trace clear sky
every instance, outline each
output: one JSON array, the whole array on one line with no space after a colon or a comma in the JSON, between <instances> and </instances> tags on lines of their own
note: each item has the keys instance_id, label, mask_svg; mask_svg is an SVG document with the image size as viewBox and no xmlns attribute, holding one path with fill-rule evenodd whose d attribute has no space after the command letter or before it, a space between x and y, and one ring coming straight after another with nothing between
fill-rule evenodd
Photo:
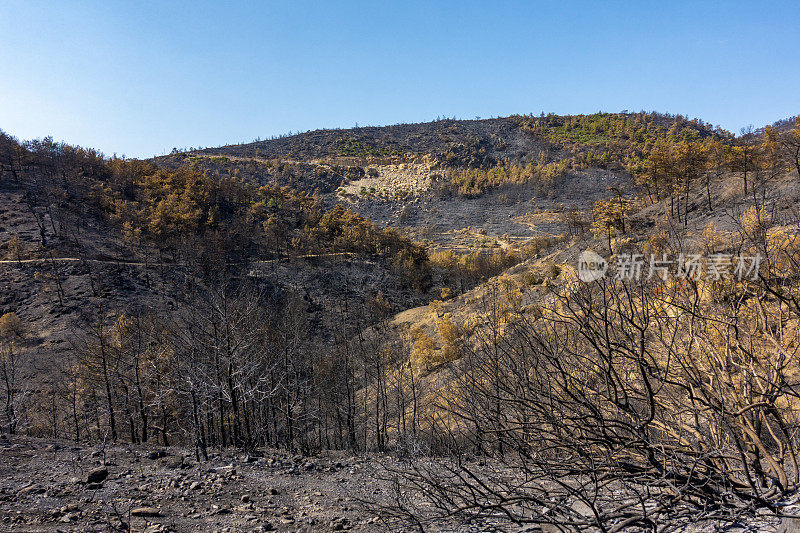
<instances>
[{"instance_id":1,"label":"clear sky","mask_svg":"<svg viewBox=\"0 0 800 533\"><path fill-rule=\"evenodd\" d=\"M143 157L169 152L173 147L214 146L307 129L428 121L440 116L467 118L546 112L569 114L642 109L686 114L735 131L751 123L757 126L800 113L800 2L734 1L713 2L647 1L435 2L310 2L291 0L280 2L59 1L1 0L0 5L0 128L23 139L46 136L112 153Z\"/></svg>"}]
</instances>

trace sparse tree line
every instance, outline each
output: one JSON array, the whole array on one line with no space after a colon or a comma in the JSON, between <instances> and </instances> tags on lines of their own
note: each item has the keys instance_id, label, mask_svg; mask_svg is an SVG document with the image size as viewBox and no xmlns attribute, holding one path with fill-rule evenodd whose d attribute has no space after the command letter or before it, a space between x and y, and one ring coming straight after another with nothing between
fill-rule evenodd
<instances>
[{"instance_id":1,"label":"sparse tree line","mask_svg":"<svg viewBox=\"0 0 800 533\"><path fill-rule=\"evenodd\" d=\"M531 184L536 186L537 194L546 194L570 171L595 167L628 172L635 163L648 155L657 140L671 144L679 142L726 136L724 131L712 129L701 121L690 121L680 116L673 117L654 113L615 114L603 112L591 115L561 116L552 114L539 116L527 115L510 117L517 127L534 137L544 145L532 163L487 160L483 165L455 165L444 159L452 167L444 191L464 197L476 197L501 186Z\"/></svg>"},{"instance_id":2,"label":"sparse tree line","mask_svg":"<svg viewBox=\"0 0 800 533\"><path fill-rule=\"evenodd\" d=\"M465 197L477 197L495 188L511 185L535 184L540 194L547 193L567 172L595 167L631 173L646 190L649 199L673 196L677 199L697 186L705 186L709 203L711 181L726 172L736 172L742 175L744 189L754 194L763 189L764 182L779 176L788 167L800 174L800 125L785 123L778 129L769 126L758 132L745 131L738 137L718 127L714 128L696 119L642 112L627 114L600 113L592 115L564 116L552 115L511 117L522 130L545 142L547 146L537 156L535 163L493 162L487 166L449 165L448 178L442 185L444 192ZM672 211L680 213L681 204L672 205Z\"/></svg>"},{"instance_id":3,"label":"sparse tree line","mask_svg":"<svg viewBox=\"0 0 800 533\"><path fill-rule=\"evenodd\" d=\"M320 340L320 331L310 322L309 301L300 292L280 290L268 281L251 281L186 279L170 310L141 309L125 315L112 311L101 298L85 302L80 324L70 330L70 347L57 358L37 358L36 330L27 330L14 312L0 317L0 388L3 405L1 422L3 432L79 440L192 445L202 459L210 448L275 446L308 453L327 448L362 450L389 447L389 433L401 427L411 435L420 425L412 415L389 418L389 403L405 414L413 400L408 388L418 370L401 363L402 350L390 353L373 338L367 339L362 332L379 317L386 321L392 309L382 295L366 302L354 298L342 302L335 314L327 343ZM382 383L378 405L364 390L374 382Z\"/></svg>"},{"instance_id":4,"label":"sparse tree line","mask_svg":"<svg viewBox=\"0 0 800 533\"><path fill-rule=\"evenodd\" d=\"M429 362L410 362L404 357L411 339L386 345L391 307L381 294L367 301L352 299L341 302L326 343L309 319L307 298L262 281L209 283L198 279L188 281L170 311L142 309L138 314L118 314L95 302L84 310L81 325L71 331L70 350L44 368L31 368L36 356L35 332L25 332L16 315L6 314L0 320L0 387L4 404L2 431L85 441L113 441L191 446L199 459L207 459L210 448L235 447L249 450L270 445L310 454L323 449L388 450L401 441L415 442L424 427L417 380L431 369Z\"/></svg>"},{"instance_id":5,"label":"sparse tree line","mask_svg":"<svg viewBox=\"0 0 800 533\"><path fill-rule=\"evenodd\" d=\"M704 200L709 211L714 209L711 187L723 175L733 173L740 177L743 196L751 196L754 204L763 204L768 185L788 173L795 173L800 178L800 162L797 157L800 152L800 117L791 129L780 133L768 125L759 136L749 130L743 131L740 137L734 138L728 134L720 138L707 138L703 140L687 140L675 143L656 142L646 157L631 166L632 171L637 177L637 182L645 188L647 197L651 202L670 197L670 216L686 219L690 206L690 194L699 190L704 192Z\"/></svg>"},{"instance_id":6,"label":"sparse tree line","mask_svg":"<svg viewBox=\"0 0 800 533\"><path fill-rule=\"evenodd\" d=\"M574 212L565 213L564 218L572 233L574 227L579 232L589 228L597 235L606 237L609 250L613 250L613 237L623 238L631 229L630 215L642 207L660 202L668 202L668 216L686 225L692 212L703 210L713 213L715 206L714 197L721 194L716 190L732 175L741 183L740 196L759 210L767 203L767 193L778 180L788 175L800 178L800 168L797 157L800 152L800 117L797 117L791 129L786 126L782 132L768 126L758 134L749 129L736 138L723 132L700 139L674 141L658 138L649 148L646 156L630 160L627 166L644 192L641 197L612 188L610 198L595 203L590 221L584 221Z\"/></svg>"}]
</instances>

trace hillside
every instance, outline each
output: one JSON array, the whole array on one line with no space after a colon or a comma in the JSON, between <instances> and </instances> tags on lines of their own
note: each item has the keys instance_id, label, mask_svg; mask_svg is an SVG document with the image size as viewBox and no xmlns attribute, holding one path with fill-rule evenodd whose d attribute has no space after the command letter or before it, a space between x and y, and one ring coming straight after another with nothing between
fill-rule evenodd
<instances>
[{"instance_id":1,"label":"hillside","mask_svg":"<svg viewBox=\"0 0 800 533\"><path fill-rule=\"evenodd\" d=\"M23 142L0 134L0 348L3 433L11 435L0 450L27 472L36 472L40 447L33 438L49 437L57 487L49 492L15 474L1 489L38 510L18 523L54 530L57 523L125 529L134 519L114 513L114 505L158 505L169 516L181 512L171 498L181 496L196 509L173 520L185 528L202 523L241 528L251 520L289 531L301 520L312 530L357 528L368 531L378 515L393 527L481 527L642 528L665 520L676 527L715 528L742 521L773 528L796 505L798 404L800 183L796 162L800 125L778 124L737 137L695 119L651 113L599 114L582 116L529 116L320 131L139 161L104 157L93 150L42 140ZM677 262L691 256L708 272L713 262L759 257L761 270L747 275L690 278ZM66 450L82 455L82 471L105 462L114 475L94 487L66 482ZM336 492L334 486L365 479L355 455L375 452L367 461L380 479L373 494ZM136 475L159 494L128 496L141 458L163 446L169 455ZM579 262L587 250L597 254L607 267L606 276L586 283ZM340 499L309 497L318 489L363 501L356 512L332 513ZM321 462L289 483L305 466L304 456L334 451L348 455ZM640 259L639 276L614 276L627 257ZM282 497L256 492L261 477L279 486ZM78 494L96 494L102 503L73 509ZM187 466L170 473L170 456L180 456ZM241 463L239 477L223 467L223 461ZM151 516L152 527L169 528L164 516ZM288 494L310 496L299 506ZM659 257L670 265L651 270Z\"/></svg>"},{"instance_id":2,"label":"hillside","mask_svg":"<svg viewBox=\"0 0 800 533\"><path fill-rule=\"evenodd\" d=\"M631 170L658 140L673 142L686 139L724 138L726 134L685 117L643 113L566 116L523 116L469 121L441 120L430 123L334 130L322 130L246 144L211 148L156 158L158 164L173 168L186 166L219 176L235 176L251 183L284 185L316 193L328 205L342 204L381 224L408 229L412 236L449 246L479 247L508 235L522 243L536 237L561 234L565 229L563 224L530 224L539 214L573 208L586 211L598 199L610 196L609 187L632 191Z\"/></svg>"},{"instance_id":3,"label":"hillside","mask_svg":"<svg viewBox=\"0 0 800 533\"><path fill-rule=\"evenodd\" d=\"M434 156L445 157L449 151L462 156L457 158L459 164L466 166L489 166L500 159L514 158L520 160L535 158L537 151L536 143L520 132L515 121L505 118L472 121L440 120L434 122L415 124L404 124L381 127L365 127L337 130L320 130L246 144L204 149L190 154L209 155L218 154L237 157L305 161L353 161L397 159L412 160L417 157Z\"/></svg>"}]
</instances>

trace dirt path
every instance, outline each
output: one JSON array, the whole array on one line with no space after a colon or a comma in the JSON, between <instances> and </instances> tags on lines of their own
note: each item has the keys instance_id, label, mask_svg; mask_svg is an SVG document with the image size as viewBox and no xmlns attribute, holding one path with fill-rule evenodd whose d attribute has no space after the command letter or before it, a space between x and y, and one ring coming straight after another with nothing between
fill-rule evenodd
<instances>
[{"instance_id":1,"label":"dirt path","mask_svg":"<svg viewBox=\"0 0 800 533\"><path fill-rule=\"evenodd\" d=\"M20 266L34 264L62 263L83 262L106 265L112 265L146 267L152 267L175 266L175 263L152 262L140 262L112 259L105 260L97 259L86 259L66 257L56 257L52 258L38 258L15 260L0 260L0 265ZM293 257L293 259L309 259L339 257L349 257L357 255L353 252L337 252L333 253L313 254L306 254ZM271 264L286 259L283 258L279 259L257 260L248 262L251 264Z\"/></svg>"},{"instance_id":2,"label":"dirt path","mask_svg":"<svg viewBox=\"0 0 800 533\"><path fill-rule=\"evenodd\" d=\"M57 257L55 258L39 258L15 260L0 260L0 264L11 265L19 265L55 263L86 262L98 264L120 265L133 266L157 266L166 264L164 263L150 263L113 260L86 259L65 257Z\"/></svg>"}]
</instances>

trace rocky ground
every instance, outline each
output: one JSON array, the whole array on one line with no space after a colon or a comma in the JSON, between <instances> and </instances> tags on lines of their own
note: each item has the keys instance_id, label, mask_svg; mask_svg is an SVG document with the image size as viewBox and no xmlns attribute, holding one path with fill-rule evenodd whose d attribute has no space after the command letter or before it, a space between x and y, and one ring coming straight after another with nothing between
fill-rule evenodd
<instances>
[{"instance_id":1,"label":"rocky ground","mask_svg":"<svg viewBox=\"0 0 800 533\"><path fill-rule=\"evenodd\" d=\"M393 488L384 468L396 469L400 464L390 457L370 455L357 457L338 452L306 457L272 449L250 454L239 452L215 453L207 461L197 462L189 450L125 444L110 446L79 444L67 441L0 435L0 532L215 532L226 533L243 532L418 531L405 524L379 516L379 507L390 503ZM800 532L800 519L777 520L764 516L721 529L718 524L698 523L677 528L686 533L708 533L720 531L790 533ZM439 522L426 524L426 531L444 533L509 531L499 523L483 522L481 526ZM527 526L510 529L522 533L555 533L558 528Z\"/></svg>"},{"instance_id":2,"label":"rocky ground","mask_svg":"<svg viewBox=\"0 0 800 533\"><path fill-rule=\"evenodd\" d=\"M197 463L191 454L175 450L132 445L92 446L53 440L8 437L0 439L0 531L32 532L134 531L147 533L195 531L244 532L269 531L381 531L398 529L381 521L362 501L382 499L388 492L387 483L378 481L376 474L377 461L340 454L328 454L310 458L274 451L251 455L239 453L214 454L208 462Z\"/></svg>"}]
</instances>

